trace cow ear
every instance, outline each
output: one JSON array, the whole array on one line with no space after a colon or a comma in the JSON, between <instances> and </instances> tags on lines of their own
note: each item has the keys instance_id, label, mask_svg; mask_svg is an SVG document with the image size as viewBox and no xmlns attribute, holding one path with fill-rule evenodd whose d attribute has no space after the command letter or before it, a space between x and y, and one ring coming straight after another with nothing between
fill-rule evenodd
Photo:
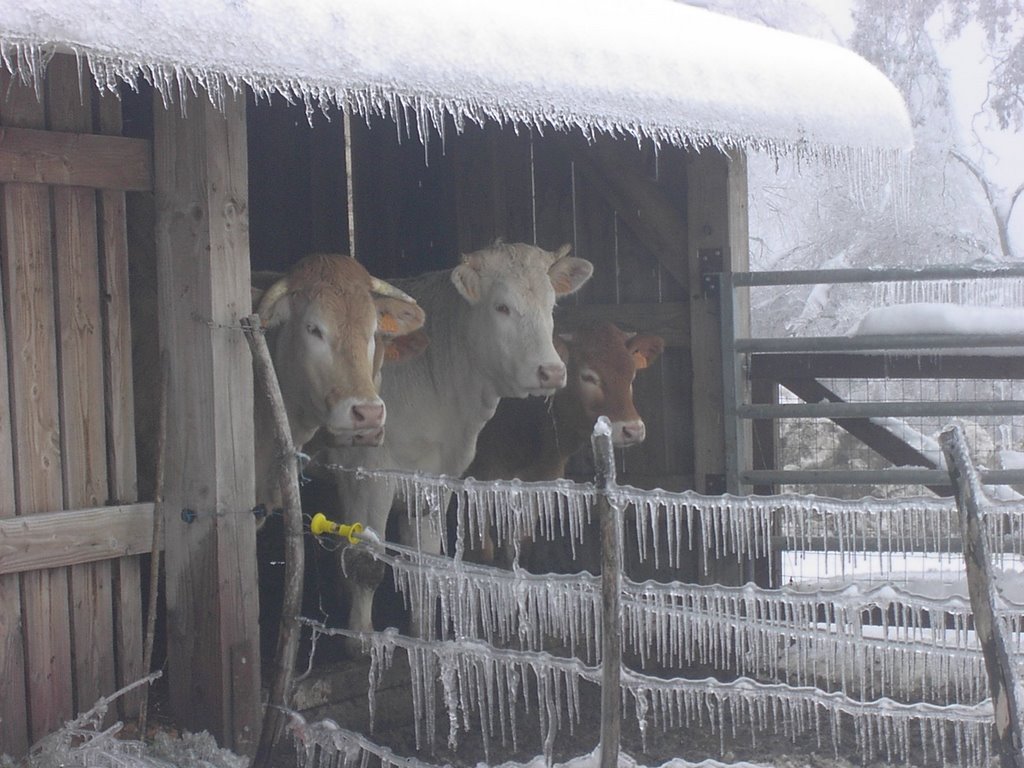
<instances>
[{"instance_id":1,"label":"cow ear","mask_svg":"<svg viewBox=\"0 0 1024 768\"><path fill-rule=\"evenodd\" d=\"M252 307L254 312L258 311L259 304L265 292L285 276L283 273L274 271L252 271L250 280L251 284L250 290Z\"/></svg>"},{"instance_id":2,"label":"cow ear","mask_svg":"<svg viewBox=\"0 0 1024 768\"><path fill-rule=\"evenodd\" d=\"M290 304L288 300L288 283L287 278L282 278L263 291L256 306L256 311L260 317L261 323L264 328L271 328L286 322L290 315Z\"/></svg>"},{"instance_id":3,"label":"cow ear","mask_svg":"<svg viewBox=\"0 0 1024 768\"><path fill-rule=\"evenodd\" d=\"M552 265L548 270L548 274L557 296L569 295L579 289L591 276L593 272L593 265L587 260L562 254ZM568 246L563 246L557 253L568 252Z\"/></svg>"},{"instance_id":4,"label":"cow ear","mask_svg":"<svg viewBox=\"0 0 1024 768\"><path fill-rule=\"evenodd\" d=\"M481 276L476 264L472 257L464 257L463 262L452 270L451 277L452 282L460 294L471 304L477 304L481 297Z\"/></svg>"},{"instance_id":5,"label":"cow ear","mask_svg":"<svg viewBox=\"0 0 1024 768\"><path fill-rule=\"evenodd\" d=\"M421 328L425 321L425 313L417 304L397 298L379 296L375 296L374 301L378 315L377 333L393 336L399 336L413 332Z\"/></svg>"},{"instance_id":6,"label":"cow ear","mask_svg":"<svg viewBox=\"0 0 1024 768\"><path fill-rule=\"evenodd\" d=\"M392 362L411 359L421 354L429 344L429 337L422 329L382 341L385 345L384 362Z\"/></svg>"},{"instance_id":7,"label":"cow ear","mask_svg":"<svg viewBox=\"0 0 1024 768\"><path fill-rule=\"evenodd\" d=\"M664 350L664 342L661 337L647 334L639 334L629 339L626 345L633 358L636 370L641 370L651 365Z\"/></svg>"},{"instance_id":8,"label":"cow ear","mask_svg":"<svg viewBox=\"0 0 1024 768\"><path fill-rule=\"evenodd\" d=\"M563 363L568 363L570 355L570 346L574 339L572 333L556 333L553 339L554 346L556 351Z\"/></svg>"}]
</instances>

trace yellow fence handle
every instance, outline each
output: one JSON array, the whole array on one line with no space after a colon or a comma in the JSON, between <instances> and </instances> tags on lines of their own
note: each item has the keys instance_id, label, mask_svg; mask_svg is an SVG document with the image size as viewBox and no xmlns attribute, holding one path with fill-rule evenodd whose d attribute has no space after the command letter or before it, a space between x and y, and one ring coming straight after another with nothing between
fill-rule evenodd
<instances>
[{"instance_id":1,"label":"yellow fence handle","mask_svg":"<svg viewBox=\"0 0 1024 768\"><path fill-rule=\"evenodd\" d=\"M310 530L314 535L331 534L347 539L352 544L359 543L358 535L362 533L364 529L362 523L341 524L330 521L323 513L316 513L312 518L310 524Z\"/></svg>"}]
</instances>

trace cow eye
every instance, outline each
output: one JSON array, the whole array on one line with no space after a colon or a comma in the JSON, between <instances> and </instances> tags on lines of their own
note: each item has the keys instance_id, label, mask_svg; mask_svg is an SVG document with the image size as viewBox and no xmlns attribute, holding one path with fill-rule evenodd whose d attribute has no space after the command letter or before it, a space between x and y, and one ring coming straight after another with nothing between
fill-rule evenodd
<instances>
[{"instance_id":1,"label":"cow eye","mask_svg":"<svg viewBox=\"0 0 1024 768\"><path fill-rule=\"evenodd\" d=\"M317 338L322 340L324 336L322 329L318 325L312 324L307 324L307 332Z\"/></svg>"},{"instance_id":2,"label":"cow eye","mask_svg":"<svg viewBox=\"0 0 1024 768\"><path fill-rule=\"evenodd\" d=\"M505 315L510 315L511 311L510 307L506 303L501 303L496 305L495 310L499 313Z\"/></svg>"},{"instance_id":3,"label":"cow eye","mask_svg":"<svg viewBox=\"0 0 1024 768\"><path fill-rule=\"evenodd\" d=\"M584 383L599 387L600 381L599 377L594 373L589 371L585 371L580 374L581 379Z\"/></svg>"}]
</instances>

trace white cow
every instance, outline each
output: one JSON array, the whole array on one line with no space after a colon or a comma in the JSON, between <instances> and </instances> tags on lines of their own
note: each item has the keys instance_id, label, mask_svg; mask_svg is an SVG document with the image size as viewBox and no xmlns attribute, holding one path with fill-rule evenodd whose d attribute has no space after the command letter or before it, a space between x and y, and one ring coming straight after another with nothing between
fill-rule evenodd
<instances>
[{"instance_id":1,"label":"white cow","mask_svg":"<svg viewBox=\"0 0 1024 768\"><path fill-rule=\"evenodd\" d=\"M428 316L424 329L431 342L422 356L388 366L380 391L388 407L389 432L383 446L375 450L350 447L329 449L326 460L348 467L393 468L459 476L473 459L477 435L494 413L501 397L548 396L566 384L566 369L552 342L555 297L573 293L592 275L592 263L569 255L569 244L553 253L531 245L498 243L465 256L456 268L393 283L417 300ZM393 483L360 479L345 471L337 474L340 507L349 518L365 522L383 535L395 495ZM372 630L371 601L382 571L355 574L350 557L347 583L355 589L348 627L358 630ZM434 538L423 546L438 552L440 543Z\"/></svg>"}]
</instances>

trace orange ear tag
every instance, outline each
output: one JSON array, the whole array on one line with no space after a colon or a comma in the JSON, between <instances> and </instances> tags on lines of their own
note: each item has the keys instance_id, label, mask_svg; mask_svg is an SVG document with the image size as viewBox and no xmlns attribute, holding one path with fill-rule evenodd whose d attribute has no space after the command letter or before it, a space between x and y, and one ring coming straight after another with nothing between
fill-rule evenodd
<instances>
[{"instance_id":1,"label":"orange ear tag","mask_svg":"<svg viewBox=\"0 0 1024 768\"><path fill-rule=\"evenodd\" d=\"M633 350L632 355L636 370L645 369L649 364L648 358L639 350Z\"/></svg>"},{"instance_id":2,"label":"orange ear tag","mask_svg":"<svg viewBox=\"0 0 1024 768\"><path fill-rule=\"evenodd\" d=\"M389 313L381 313L379 317L378 333L395 334L400 330L398 324L394 316Z\"/></svg>"}]
</instances>

